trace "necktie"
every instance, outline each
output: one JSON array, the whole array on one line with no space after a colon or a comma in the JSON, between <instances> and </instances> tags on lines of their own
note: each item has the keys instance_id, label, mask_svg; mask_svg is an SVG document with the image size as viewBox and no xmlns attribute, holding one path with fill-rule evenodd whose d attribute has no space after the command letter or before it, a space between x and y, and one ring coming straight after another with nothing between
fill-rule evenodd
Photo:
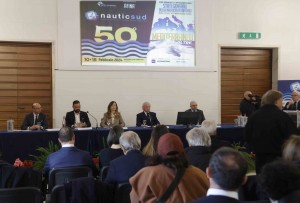
<instances>
[{"instance_id":1,"label":"necktie","mask_svg":"<svg viewBox=\"0 0 300 203\"><path fill-rule=\"evenodd\" d=\"M37 124L37 120L38 118L37 114L35 114L35 118L34 125L36 125Z\"/></svg>"}]
</instances>

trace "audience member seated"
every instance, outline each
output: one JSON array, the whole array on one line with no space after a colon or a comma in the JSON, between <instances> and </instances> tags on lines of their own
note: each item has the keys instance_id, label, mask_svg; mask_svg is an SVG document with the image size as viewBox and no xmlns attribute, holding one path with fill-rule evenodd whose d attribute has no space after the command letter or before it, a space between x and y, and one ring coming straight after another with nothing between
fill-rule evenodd
<instances>
[{"instance_id":1,"label":"audience member seated","mask_svg":"<svg viewBox=\"0 0 300 203\"><path fill-rule=\"evenodd\" d=\"M186 134L186 138L188 142L189 146L189 147L185 149L188 159L189 163L199 168L204 171L205 171L209 163L209 160L211 156L210 148L211 142L210 136L208 134L204 129L200 128L193 128Z\"/></svg>"},{"instance_id":2,"label":"audience member seated","mask_svg":"<svg viewBox=\"0 0 300 203\"><path fill-rule=\"evenodd\" d=\"M290 161L294 163L300 168L300 137L298 136L292 135L285 143L283 149L283 153L282 155L284 160Z\"/></svg>"},{"instance_id":3,"label":"audience member seated","mask_svg":"<svg viewBox=\"0 0 300 203\"><path fill-rule=\"evenodd\" d=\"M136 126L140 126L144 125L151 126L155 126L159 124L160 124L156 116L156 113L152 112L150 112L150 103L148 102L144 102L142 108L143 110L144 111L136 115Z\"/></svg>"},{"instance_id":4,"label":"audience member seated","mask_svg":"<svg viewBox=\"0 0 300 203\"><path fill-rule=\"evenodd\" d=\"M258 179L263 189L268 195L270 199L273 203L278 201L280 203L293 203L300 202L300 169L295 165L292 162L279 160L266 164L262 169Z\"/></svg>"},{"instance_id":5,"label":"audience member seated","mask_svg":"<svg viewBox=\"0 0 300 203\"><path fill-rule=\"evenodd\" d=\"M109 183L116 184L127 182L129 182L129 178L131 177L138 171L145 166L145 162L146 158L141 152L140 150L141 146L141 141L139 137L135 132L131 131L125 131L121 136L119 141L122 149L124 153L124 155L115 159L110 162L110 166L108 172L105 182Z\"/></svg>"},{"instance_id":6,"label":"audience member seated","mask_svg":"<svg viewBox=\"0 0 300 203\"><path fill-rule=\"evenodd\" d=\"M103 149L99 152L99 166L100 170L103 166L109 166L110 161L118 157L123 155L123 152L119 143L119 139L122 133L123 133L123 129L121 126L117 125L110 129L107 139L107 145L111 147Z\"/></svg>"},{"instance_id":7,"label":"audience member seated","mask_svg":"<svg viewBox=\"0 0 300 203\"><path fill-rule=\"evenodd\" d=\"M237 191L241 185L245 183L247 179L246 172L247 174L247 163L239 152L231 148L226 147L222 147L215 152L212 156L210 161L209 166L206 171L210 183L210 187L207 193L207 197L203 197L193 203L236 203L240 202L238 199L238 195Z\"/></svg>"},{"instance_id":8,"label":"audience member seated","mask_svg":"<svg viewBox=\"0 0 300 203\"><path fill-rule=\"evenodd\" d=\"M197 199L205 194L209 186L208 180L204 172L197 168L189 164L184 151L183 144L178 136L172 133L168 133L160 137L157 149L158 155L151 158L149 162L149 166L142 169L134 176L130 180L130 184L133 186L130 194L132 203L147 203L158 202L166 192L172 182L179 173L183 174L174 190L164 202L170 203L177 202L188 202Z\"/></svg>"},{"instance_id":9,"label":"audience member seated","mask_svg":"<svg viewBox=\"0 0 300 203\"><path fill-rule=\"evenodd\" d=\"M81 111L81 105L79 101L78 100L74 100L73 103L72 108L73 106L73 111L67 112L65 119L66 125L66 126L71 127L79 128L86 127L91 127L91 124L87 113L83 111Z\"/></svg>"},{"instance_id":10,"label":"audience member seated","mask_svg":"<svg viewBox=\"0 0 300 203\"><path fill-rule=\"evenodd\" d=\"M118 110L118 106L116 102L115 101L111 101L108 106L107 108L107 112L105 113L104 114L102 119L101 120L100 126L103 127L107 128L112 127L116 125L121 125L119 126L124 127L125 125L125 123L120 112Z\"/></svg>"},{"instance_id":11,"label":"audience member seated","mask_svg":"<svg viewBox=\"0 0 300 203\"><path fill-rule=\"evenodd\" d=\"M211 120L204 120L201 125L201 128L205 130L210 135L211 139L211 153L213 153L218 149L222 147L232 147L230 142L229 142L222 140L218 139L218 138L216 134L217 130L217 125L215 121Z\"/></svg>"},{"instance_id":12,"label":"audience member seated","mask_svg":"<svg viewBox=\"0 0 300 203\"><path fill-rule=\"evenodd\" d=\"M61 128L58 134L58 139L62 146L63 147L59 150L49 155L46 161L43 171L43 175L47 177L50 170L54 168L74 167L77 166L87 166L92 168L94 172L95 175L96 173L96 169L92 161L92 158L88 152L79 149L74 146L75 142L75 136L73 130L69 127L64 127L62 128Z\"/></svg>"},{"instance_id":13,"label":"audience member seated","mask_svg":"<svg viewBox=\"0 0 300 203\"><path fill-rule=\"evenodd\" d=\"M201 124L205 119L205 117L203 111L197 108L197 102L195 101L191 101L190 104L190 109L189 109L184 112L199 112L199 118L198 123Z\"/></svg>"},{"instance_id":14,"label":"audience member seated","mask_svg":"<svg viewBox=\"0 0 300 203\"><path fill-rule=\"evenodd\" d=\"M169 132L168 128L164 125L156 125L158 126L154 127L151 133L151 137L149 141L146 146L145 146L143 150L143 154L146 156L152 156L157 155L157 146L159 138L163 135Z\"/></svg>"},{"instance_id":15,"label":"audience member seated","mask_svg":"<svg viewBox=\"0 0 300 203\"><path fill-rule=\"evenodd\" d=\"M32 113L26 115L22 124L21 129L24 130L41 130L46 129L48 128L47 117L45 114L41 113L42 108L40 104L38 103L34 103L32 106Z\"/></svg>"}]
</instances>

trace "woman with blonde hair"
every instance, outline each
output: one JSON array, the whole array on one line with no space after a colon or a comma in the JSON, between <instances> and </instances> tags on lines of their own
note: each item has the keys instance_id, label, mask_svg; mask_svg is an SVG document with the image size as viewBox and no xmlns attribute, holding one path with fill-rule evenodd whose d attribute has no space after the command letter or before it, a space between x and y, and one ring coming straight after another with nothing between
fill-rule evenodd
<instances>
[{"instance_id":1,"label":"woman with blonde hair","mask_svg":"<svg viewBox=\"0 0 300 203\"><path fill-rule=\"evenodd\" d=\"M152 156L157 155L157 146L159 138L163 135L169 132L168 128L164 125L156 125L158 126L154 127L151 133L151 137L149 141L142 151L145 156Z\"/></svg>"}]
</instances>

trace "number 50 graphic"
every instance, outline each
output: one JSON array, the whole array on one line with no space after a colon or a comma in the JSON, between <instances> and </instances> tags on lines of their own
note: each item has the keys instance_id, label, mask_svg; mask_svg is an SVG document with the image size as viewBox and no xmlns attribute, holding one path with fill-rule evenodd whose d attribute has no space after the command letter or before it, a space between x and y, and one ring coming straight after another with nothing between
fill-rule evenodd
<instances>
[{"instance_id":1,"label":"number 50 graphic","mask_svg":"<svg viewBox=\"0 0 300 203\"><path fill-rule=\"evenodd\" d=\"M112 32L112 27L110 26L96 26L95 36L94 40L97 42L102 42L106 40L114 40L120 43L122 43L126 42L130 40L136 40L137 38L136 28L125 27L121 27L116 30L114 34ZM124 32L128 32L130 35L130 39L126 40L125 41L122 37L122 33Z\"/></svg>"}]
</instances>

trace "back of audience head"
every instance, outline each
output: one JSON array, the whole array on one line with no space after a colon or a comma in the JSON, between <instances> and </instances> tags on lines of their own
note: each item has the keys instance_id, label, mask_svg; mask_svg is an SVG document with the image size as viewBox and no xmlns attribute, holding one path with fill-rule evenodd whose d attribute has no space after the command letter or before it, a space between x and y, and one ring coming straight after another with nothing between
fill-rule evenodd
<instances>
[{"instance_id":1,"label":"back of audience head","mask_svg":"<svg viewBox=\"0 0 300 203\"><path fill-rule=\"evenodd\" d=\"M161 136L169 132L168 128L164 125L156 125L158 126L154 127L151 133L151 139L153 142L153 147L156 152L157 150L157 148L158 142Z\"/></svg>"},{"instance_id":2,"label":"back of audience head","mask_svg":"<svg viewBox=\"0 0 300 203\"><path fill-rule=\"evenodd\" d=\"M70 142L75 142L75 136L73 131L70 127L64 126L66 127L63 127L59 130L58 135L59 142L63 144Z\"/></svg>"},{"instance_id":3,"label":"back of audience head","mask_svg":"<svg viewBox=\"0 0 300 203\"><path fill-rule=\"evenodd\" d=\"M183 168L187 168L189 164L184 150L183 144L179 137L175 134L171 133L166 133L160 137L157 147L157 153L159 153L148 160L147 165L154 165L163 164L168 167L175 170L178 169Z\"/></svg>"},{"instance_id":4,"label":"back of audience head","mask_svg":"<svg viewBox=\"0 0 300 203\"><path fill-rule=\"evenodd\" d=\"M295 191L300 189L300 171L298 167L291 162L282 160L278 160L267 164L263 167L261 172L258 178L260 184L262 188L272 200L278 200Z\"/></svg>"},{"instance_id":5,"label":"back of audience head","mask_svg":"<svg viewBox=\"0 0 300 203\"><path fill-rule=\"evenodd\" d=\"M127 131L123 133L122 134L119 140L121 147L125 155L128 151L133 150L140 150L141 146L141 141L137 133L136 133L132 131Z\"/></svg>"},{"instance_id":6,"label":"back of audience head","mask_svg":"<svg viewBox=\"0 0 300 203\"><path fill-rule=\"evenodd\" d=\"M299 162L300 160L300 137L295 135L292 135L285 143L283 147L283 159L288 161Z\"/></svg>"},{"instance_id":7,"label":"back of audience head","mask_svg":"<svg viewBox=\"0 0 300 203\"><path fill-rule=\"evenodd\" d=\"M266 92L262 97L261 104L262 106L267 105L275 105L280 109L282 109L282 96L283 96L281 92L279 91L274 90L270 90Z\"/></svg>"},{"instance_id":8,"label":"back of audience head","mask_svg":"<svg viewBox=\"0 0 300 203\"><path fill-rule=\"evenodd\" d=\"M201 125L201 128L207 131L207 133L211 136L212 136L216 135L217 125L215 121L213 120L204 120Z\"/></svg>"},{"instance_id":9,"label":"back of audience head","mask_svg":"<svg viewBox=\"0 0 300 203\"><path fill-rule=\"evenodd\" d=\"M209 166L206 172L209 178L211 183L211 187L215 188L215 187L230 191L236 191L239 187L245 183L247 179L246 175L247 171L247 163L240 153L238 151L228 147L223 147L214 152L210 160Z\"/></svg>"},{"instance_id":10,"label":"back of audience head","mask_svg":"<svg viewBox=\"0 0 300 203\"><path fill-rule=\"evenodd\" d=\"M211 139L209 135L206 130L205 130L201 128L193 128L186 134L186 138L189 144L189 146L204 146L208 147L211 146Z\"/></svg>"},{"instance_id":11,"label":"back of audience head","mask_svg":"<svg viewBox=\"0 0 300 203\"><path fill-rule=\"evenodd\" d=\"M112 127L109 132L107 139L107 144L110 146L114 144L117 144L115 145L119 144L119 140L122 133L123 133L123 129L120 125L116 125Z\"/></svg>"}]
</instances>

